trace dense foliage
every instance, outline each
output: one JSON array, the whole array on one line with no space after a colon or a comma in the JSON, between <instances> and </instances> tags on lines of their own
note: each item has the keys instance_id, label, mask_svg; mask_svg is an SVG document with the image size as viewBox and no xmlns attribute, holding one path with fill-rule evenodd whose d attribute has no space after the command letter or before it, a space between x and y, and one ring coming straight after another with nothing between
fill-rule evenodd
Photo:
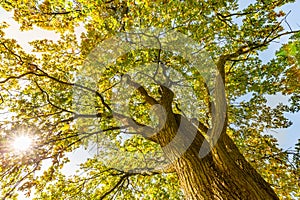
<instances>
[{"instance_id":1,"label":"dense foliage","mask_svg":"<svg viewBox=\"0 0 300 200\"><path fill-rule=\"evenodd\" d=\"M183 195L175 173L152 167L146 163L136 163L135 157L130 158L133 166L137 166L136 170L126 170L127 167L113 168L116 164L105 165L104 157L114 158L114 148L118 147L121 152L135 152L139 162L144 156L156 154L157 158L161 156L161 147L136 130L132 132L128 131L129 124L122 124L116 115L112 116L114 106L112 101L113 89L133 67L143 66L147 63L155 63L159 58L165 62L160 73L161 79L166 78L163 70L176 69L200 98L198 107L185 107L187 117L194 117L194 112L200 122L210 124L205 113L210 106L203 81L195 71L189 71L188 62L181 57L171 52L162 52L158 49L144 49L129 52L104 68L97 83L97 89L86 90L76 75L86 65L85 61L97 44L117 34L135 29L161 28L167 31L174 30L187 36L201 44L215 63L224 58L226 62L224 70L225 88L228 106L228 124L227 133L235 142L244 156L271 185L281 199L294 199L300 195L299 186L299 143L295 150L281 150L274 136L265 134L267 129L287 128L292 124L284 116L284 112L298 112L300 108L300 72L299 68L300 56L300 34L293 30L284 30L283 25L286 14L279 9L283 4L294 1L271 0L257 1L241 9L238 1L162 1L132 0L125 1L49 0L37 1L7 0L0 3L6 11L14 12L14 20L21 24L21 31L32 30L35 26L60 33L60 39L56 42L48 39L31 41L32 52L25 52L17 41L3 32L9 25L5 23L0 24L0 109L7 113L2 115L0 125L0 184L2 199L17 199L17 191L23 191L29 195L34 193L35 199L182 199ZM149 107L141 91L136 90L130 94L129 108L130 116L118 116L123 119L132 118L136 123L149 125L151 118ZM80 169L76 174L68 176L60 171L69 160L67 152L73 152L77 149L91 148L91 144L99 148L92 159L82 158ZM294 35L288 44L283 45L270 62L264 64L259 56L260 52L267 49L269 44L288 34ZM25 131L35 139L31 148L25 152L16 152L11 146L14 138ZM289 95L290 103L286 105L280 104L273 108L267 104L266 94L274 95L279 93ZM74 108L74 92L79 92L96 94L94 107L84 104L90 97L80 99L83 106ZM179 90L174 102L174 112L182 114L183 107L191 99L183 99ZM137 75L131 84L142 84L153 71L146 71L140 68L141 76ZM155 100L161 96L158 85L146 85L145 88ZM78 39L75 30L79 26L83 26L85 30ZM101 151L101 141L108 140L112 142ZM126 132L132 136L123 138ZM122 98L118 103L122 104Z\"/></svg>"}]
</instances>

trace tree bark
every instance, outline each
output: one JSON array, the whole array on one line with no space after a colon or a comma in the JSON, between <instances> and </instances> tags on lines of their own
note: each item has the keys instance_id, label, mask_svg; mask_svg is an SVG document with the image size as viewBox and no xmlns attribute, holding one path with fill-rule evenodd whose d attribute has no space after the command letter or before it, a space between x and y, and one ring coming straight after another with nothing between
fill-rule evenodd
<instances>
[{"instance_id":1,"label":"tree bark","mask_svg":"<svg viewBox=\"0 0 300 200\"><path fill-rule=\"evenodd\" d=\"M172 161L172 165L178 176L181 186L184 191L187 200L208 200L212 199L227 200L237 199L262 200L268 200L279 199L270 186L245 159L231 139L226 133L226 126L224 129L217 143L211 151L207 155L202 158L198 154L203 142L207 142L202 134L198 130L196 135L193 133L196 127L190 122L182 116L175 114L168 114L167 123L156 136L156 140L160 143L167 157ZM168 144L177 136L177 141L181 141L181 144L175 142L172 146ZM194 137L192 144L186 142ZM184 153L181 152L187 147ZM184 131L184 134L179 133Z\"/></svg>"},{"instance_id":2,"label":"tree bark","mask_svg":"<svg viewBox=\"0 0 300 200\"><path fill-rule=\"evenodd\" d=\"M181 115L173 113L171 104L174 96L173 92L166 87L161 86L161 91L162 97L158 103L161 105L157 111L159 119L164 122L157 133L150 138L160 145L178 176L181 186L184 191L187 200L209 200L213 199L222 200L231 200L235 199L240 200L273 200L279 199L271 187L246 160L232 140L226 133L227 124L226 103L225 93L222 87L224 77L219 76L216 83L215 100L215 104L211 104L212 126L210 130L199 121L197 125ZM215 141L217 137L219 141Z\"/></svg>"}]
</instances>

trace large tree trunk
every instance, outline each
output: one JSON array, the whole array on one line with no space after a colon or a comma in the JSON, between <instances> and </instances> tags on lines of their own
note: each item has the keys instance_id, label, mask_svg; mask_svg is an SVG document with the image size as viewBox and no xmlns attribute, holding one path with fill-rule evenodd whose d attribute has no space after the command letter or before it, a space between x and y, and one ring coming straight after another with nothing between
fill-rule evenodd
<instances>
[{"instance_id":1,"label":"large tree trunk","mask_svg":"<svg viewBox=\"0 0 300 200\"><path fill-rule=\"evenodd\" d=\"M217 81L216 92L216 104L212 105L215 113L213 117L212 128L209 129L199 122L197 125L179 114L173 114L171 103L174 96L173 92L167 88L162 86L162 91L163 97L159 103L164 107L164 111L161 110L157 113L163 113L159 116L165 122L158 132L153 136L153 140L161 145L166 156L171 162L171 164L178 176L181 186L184 191L187 200L212 200L210 199L229 200L235 199L242 200L268 200L279 199L270 186L245 159L229 136L226 134L227 122L226 110L223 109L226 102L224 90L222 91L221 81ZM216 134L218 139L217 143L211 140ZM223 116L225 116L225 120L221 121ZM201 146L206 143L205 148Z\"/></svg>"},{"instance_id":2,"label":"large tree trunk","mask_svg":"<svg viewBox=\"0 0 300 200\"><path fill-rule=\"evenodd\" d=\"M213 150L213 151L203 158L200 158L198 152L199 148L196 146L191 146L189 150L185 152L183 156L179 158L177 162L174 163L174 167L186 197L189 200L198 200L203 199L207 200L212 199L226 199L230 200L234 199L265 200L278 199L278 198L270 186L245 160L231 140L225 137L219 141L217 145Z\"/></svg>"},{"instance_id":3,"label":"large tree trunk","mask_svg":"<svg viewBox=\"0 0 300 200\"><path fill-rule=\"evenodd\" d=\"M184 191L186 199L191 200L205 200L216 199L225 200L240 199L258 200L279 199L270 186L245 159L231 139L226 133L225 127L217 143L214 147L207 155L202 158L198 155L202 143L206 141L202 134L198 131L196 136L194 133L196 127L190 121L179 115L173 114L169 114L165 127L155 136L157 140L163 148L166 155L172 162L173 167L178 176L181 186ZM192 145L187 142L194 137ZM178 124L181 123L180 129ZM188 148L184 149L187 144Z\"/></svg>"}]
</instances>

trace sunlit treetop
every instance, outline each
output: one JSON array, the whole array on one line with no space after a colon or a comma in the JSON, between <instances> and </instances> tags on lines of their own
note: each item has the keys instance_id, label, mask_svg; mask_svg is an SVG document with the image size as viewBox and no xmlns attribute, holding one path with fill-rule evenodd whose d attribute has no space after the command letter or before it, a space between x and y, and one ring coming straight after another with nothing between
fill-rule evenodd
<instances>
[{"instance_id":1,"label":"sunlit treetop","mask_svg":"<svg viewBox=\"0 0 300 200\"><path fill-rule=\"evenodd\" d=\"M210 86L192 64L182 56L156 47L128 51L94 74L96 64L112 58L91 58L96 47L116 35L136 30L163 30L167 33L173 31L186 35L198 44L201 49L207 53L217 69L225 89L226 102L225 125L220 137L220 143L207 158L228 181L235 172L243 171L243 177L250 178L254 186L249 190L258 190L268 188L267 182L255 189L257 183L261 181L260 176L249 169L247 160L271 186L280 199L292 199L299 194L299 157L294 156L291 163L291 154L296 156L296 151L284 151L278 147L276 139L270 135L263 134L267 129L286 128L291 125L284 112L299 112L299 32L295 30L285 30L282 25L288 18L280 8L283 4L295 1L256 1L241 10L239 1L114 1L62 1L58 0L32 1L2 1L1 6L7 11L14 13L14 18L21 26L22 32L38 27L56 32L61 36L57 42L47 39L31 41L32 52L26 52L10 35L5 35L4 31L8 24L2 23L0 27L0 108L8 111L12 114L0 122L0 166L1 194L4 199L16 199L16 190L25 191L28 195L34 187L36 199L103 199L107 198L130 199L182 199L185 188L179 169L173 166L158 169L153 167L163 155L170 155L161 149L170 139L162 140L163 134L149 138L146 131L153 130L151 126L160 126L162 115L155 115L155 111L165 111L168 127L175 128L179 119L186 119L186 129L190 130L195 121L200 123L197 129L201 140L205 140L207 131L213 128L216 123L213 113L214 107L213 101L219 102L211 94L218 93L217 89L209 91ZM93 159L83 160L80 173L67 177L60 171L69 160L65 153L72 152L81 147L88 149L96 147ZM271 44L286 35L293 35L292 39L278 51L272 60L265 64L258 55ZM280 104L272 109L268 104L265 95L278 93L289 95L290 105ZM110 158L115 158L116 147L123 153L131 161L130 166ZM22 134L12 136L12 132L22 126L31 128L30 135ZM86 28L79 41L76 36L75 28L81 26ZM46 170L38 173L44 160L51 163ZM77 74L84 70L92 76L83 78ZM218 178L212 178L208 185L217 185ZM235 161L221 166L220 162L229 159ZM232 138L246 160L235 148L230 138ZM120 112L125 106L129 107L126 115ZM109 51L116 52L120 50L112 45ZM87 83L90 77L93 81L92 89ZM250 99L240 100L244 95L248 95ZM156 103L162 105L151 110ZM12 152L16 150L24 152L17 154ZM190 95L191 99L185 98L185 94ZM173 91L167 89L166 82ZM182 41L178 45L187 45ZM236 180L240 184L244 180Z\"/></svg>"}]
</instances>

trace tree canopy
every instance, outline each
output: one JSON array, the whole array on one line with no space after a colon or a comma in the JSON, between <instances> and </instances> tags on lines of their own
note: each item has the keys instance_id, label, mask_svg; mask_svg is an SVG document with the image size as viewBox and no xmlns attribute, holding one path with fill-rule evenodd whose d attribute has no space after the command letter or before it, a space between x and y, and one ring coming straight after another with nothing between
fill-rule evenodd
<instances>
[{"instance_id":1,"label":"tree canopy","mask_svg":"<svg viewBox=\"0 0 300 200\"><path fill-rule=\"evenodd\" d=\"M242 160L243 156L266 182L261 184L264 189L268 183L280 199L293 199L300 197L299 184L300 169L299 142L294 150L284 150L278 147L277 139L265 132L269 129L286 128L292 124L283 114L287 112L296 113L300 108L300 69L300 35L298 30L284 30L283 25L289 16L279 8L292 0L257 0L244 8L239 7L239 1L158 1L136 0L121 1L53 0L33 1L7 0L0 3L2 8L13 13L23 32L38 27L56 32L61 36L57 42L47 39L31 41L32 52L25 51L18 43L3 31L10 25L3 22L0 26L0 109L7 113L1 116L0 129L0 186L2 199L17 199L18 191L22 191L29 195L34 193L34 199L182 199L187 193L189 181L184 182L172 162L180 157L175 152L180 148L187 148L185 155L193 152L185 142L199 150L206 141L211 145L206 157L200 159L211 159L218 172L224 170L224 178L229 177L234 167L246 173L252 169ZM83 159L78 172L69 176L60 171L69 160L68 153L80 149L94 149L93 158ZM259 56L273 42L286 35L291 35L289 42L281 47L269 62L263 62ZM176 125L179 120L183 131L193 132L193 124L197 125L195 140L181 135L175 149L164 148L178 135L165 137L164 133L174 133L181 128ZM24 134L31 137L32 143L29 149L17 152L11 145L17 137ZM279 104L275 107L268 106L266 95L280 94L289 96L289 105ZM177 47L200 49L196 57L184 56ZM220 141L211 141L208 132L217 126L221 129ZM232 140L242 154L234 153L228 157L235 147L227 148ZM155 39L155 44L138 43L143 37ZM233 168L220 164L228 158L235 164ZM174 49L162 49L163 40L171 43ZM75 30L79 25L85 28L79 39ZM218 153L222 147L223 141L227 149L225 157ZM217 107L224 96L225 110ZM127 50L126 44L136 45L140 47ZM158 30L164 34L150 35ZM261 182L257 175L253 175L255 181ZM205 67L201 71L197 70L200 65ZM210 82L211 78L216 78L216 82ZM182 41L180 37L190 38ZM134 31L140 31L137 37ZM200 60L193 63L195 57ZM112 39L117 37L121 42ZM169 33L175 33L168 38Z\"/></svg>"}]
</instances>

